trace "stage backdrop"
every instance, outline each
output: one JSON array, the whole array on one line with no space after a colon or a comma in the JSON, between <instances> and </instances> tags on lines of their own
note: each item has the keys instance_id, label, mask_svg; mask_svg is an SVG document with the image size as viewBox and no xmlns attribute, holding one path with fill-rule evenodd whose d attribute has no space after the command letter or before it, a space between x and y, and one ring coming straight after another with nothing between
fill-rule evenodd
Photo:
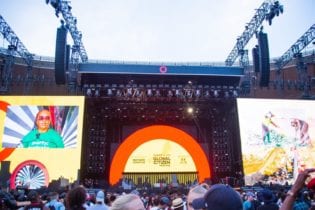
<instances>
[{"instance_id":1,"label":"stage backdrop","mask_svg":"<svg viewBox=\"0 0 315 210\"><path fill-rule=\"evenodd\" d=\"M270 183L270 182L282 184L286 182L293 182L299 170L309 167L315 167L315 101L305 100L286 100L264 99L246 99L242 98L237 100L238 111L242 151L243 164L246 184L251 185L260 181Z\"/></svg>"},{"instance_id":2,"label":"stage backdrop","mask_svg":"<svg viewBox=\"0 0 315 210\"><path fill-rule=\"evenodd\" d=\"M4 162L9 163L9 173L11 174L10 183L11 188L21 185L36 189L42 186L47 186L50 181L62 178L67 179L71 182L78 178L78 171L80 167L82 128L84 105L84 97L72 96L0 96L0 158L1 163ZM38 131L38 127L43 126L44 123L48 123L51 131L49 134L44 134ZM43 110L50 115L49 118L38 115Z\"/></svg>"},{"instance_id":3,"label":"stage backdrop","mask_svg":"<svg viewBox=\"0 0 315 210\"><path fill-rule=\"evenodd\" d=\"M168 140L162 139L156 139L147 142L143 144L133 151L128 160L126 164L124 172L126 173L130 172L134 173L149 172L153 173L162 172L196 172L195 164L190 154L180 145L174 142Z\"/></svg>"}]
</instances>

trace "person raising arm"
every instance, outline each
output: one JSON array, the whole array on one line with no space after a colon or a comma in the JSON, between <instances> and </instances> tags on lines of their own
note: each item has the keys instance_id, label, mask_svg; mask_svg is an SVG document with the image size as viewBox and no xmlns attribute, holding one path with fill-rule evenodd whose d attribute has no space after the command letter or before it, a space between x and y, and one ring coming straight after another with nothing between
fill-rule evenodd
<instances>
[{"instance_id":1,"label":"person raising arm","mask_svg":"<svg viewBox=\"0 0 315 210\"><path fill-rule=\"evenodd\" d=\"M284 201L279 210L289 210L293 209L294 203L299 192L305 185L305 183L306 179L311 175L309 174L315 172L315 168L308 168L310 169L305 169L305 170L300 172L298 176L290 190L287 193L287 195Z\"/></svg>"}]
</instances>

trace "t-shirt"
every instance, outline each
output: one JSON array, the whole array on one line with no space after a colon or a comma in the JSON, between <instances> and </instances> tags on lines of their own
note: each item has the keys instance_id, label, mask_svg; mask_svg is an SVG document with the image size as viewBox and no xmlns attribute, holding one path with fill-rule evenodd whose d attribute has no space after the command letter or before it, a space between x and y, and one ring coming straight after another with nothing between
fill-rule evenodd
<instances>
[{"instance_id":1,"label":"t-shirt","mask_svg":"<svg viewBox=\"0 0 315 210\"><path fill-rule=\"evenodd\" d=\"M24 207L24 210L43 210L44 209L44 205L41 203L31 203L31 204Z\"/></svg>"},{"instance_id":2,"label":"t-shirt","mask_svg":"<svg viewBox=\"0 0 315 210\"><path fill-rule=\"evenodd\" d=\"M250 201L247 200L243 202L243 209L246 210L250 210L255 209L253 203Z\"/></svg>"},{"instance_id":3,"label":"t-shirt","mask_svg":"<svg viewBox=\"0 0 315 210\"><path fill-rule=\"evenodd\" d=\"M53 200L52 200L49 202L45 204L45 206L51 209L52 209L51 207L53 206L55 210L65 210L65 208L64 204L60 202L55 199Z\"/></svg>"},{"instance_id":4,"label":"t-shirt","mask_svg":"<svg viewBox=\"0 0 315 210\"><path fill-rule=\"evenodd\" d=\"M59 133L54 130L55 129L50 128L47 132L43 133L39 133L37 129L35 129L28 133L22 140L22 144L24 148L64 148L64 144L62 139Z\"/></svg>"},{"instance_id":5,"label":"t-shirt","mask_svg":"<svg viewBox=\"0 0 315 210\"><path fill-rule=\"evenodd\" d=\"M265 204L258 207L257 210L278 210L279 208L279 206L275 203L268 203L270 204Z\"/></svg>"}]
</instances>

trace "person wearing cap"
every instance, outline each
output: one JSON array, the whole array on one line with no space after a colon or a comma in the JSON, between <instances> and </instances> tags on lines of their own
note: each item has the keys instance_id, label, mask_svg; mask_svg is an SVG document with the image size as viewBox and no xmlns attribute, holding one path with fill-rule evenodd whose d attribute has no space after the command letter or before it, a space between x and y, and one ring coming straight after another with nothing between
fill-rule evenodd
<instances>
[{"instance_id":1,"label":"person wearing cap","mask_svg":"<svg viewBox=\"0 0 315 210\"><path fill-rule=\"evenodd\" d=\"M96 201L95 205L92 206L87 209L89 210L109 210L109 208L106 204L105 206L105 196L104 192L100 190L100 191L97 192L95 200L96 200Z\"/></svg>"},{"instance_id":2,"label":"person wearing cap","mask_svg":"<svg viewBox=\"0 0 315 210\"><path fill-rule=\"evenodd\" d=\"M170 203L170 199L166 196L162 196L161 198L160 196L158 208L156 209L161 210L165 210L169 209Z\"/></svg>"},{"instance_id":3,"label":"person wearing cap","mask_svg":"<svg viewBox=\"0 0 315 210\"><path fill-rule=\"evenodd\" d=\"M251 210L255 209L254 204L255 194L253 192L250 192L246 193L246 198L244 202L243 203L243 209L246 210Z\"/></svg>"},{"instance_id":4,"label":"person wearing cap","mask_svg":"<svg viewBox=\"0 0 315 210\"><path fill-rule=\"evenodd\" d=\"M180 210L184 210L185 203L182 198L176 198L172 201L172 205L171 208L173 209Z\"/></svg>"},{"instance_id":5,"label":"person wearing cap","mask_svg":"<svg viewBox=\"0 0 315 210\"><path fill-rule=\"evenodd\" d=\"M240 194L231 187L232 186L221 184L214 184L216 185L212 185L205 195L201 198L194 199L192 203L192 207L195 209L218 210L243 210L243 203Z\"/></svg>"},{"instance_id":6,"label":"person wearing cap","mask_svg":"<svg viewBox=\"0 0 315 210\"><path fill-rule=\"evenodd\" d=\"M259 191L258 197L260 201L262 201L263 204L258 207L257 210L278 210L279 208L279 207L276 203L276 199L275 195L271 190L265 189L260 192Z\"/></svg>"},{"instance_id":7,"label":"person wearing cap","mask_svg":"<svg viewBox=\"0 0 315 210\"><path fill-rule=\"evenodd\" d=\"M46 203L45 206L50 208L52 206L57 210L65 210L65 207L63 203L59 201L59 194L56 192L53 192L49 193L49 202Z\"/></svg>"},{"instance_id":8,"label":"person wearing cap","mask_svg":"<svg viewBox=\"0 0 315 210\"><path fill-rule=\"evenodd\" d=\"M192 207L192 202L194 199L203 197L206 193L208 191L209 187L206 183L202 183L202 184L192 187L189 191L187 196L187 200L186 202L187 206L187 210L195 210Z\"/></svg>"},{"instance_id":9,"label":"person wearing cap","mask_svg":"<svg viewBox=\"0 0 315 210\"><path fill-rule=\"evenodd\" d=\"M112 204L110 208L112 210L145 210L144 204L139 196L134 194L125 194L120 196L112 203Z\"/></svg>"}]
</instances>

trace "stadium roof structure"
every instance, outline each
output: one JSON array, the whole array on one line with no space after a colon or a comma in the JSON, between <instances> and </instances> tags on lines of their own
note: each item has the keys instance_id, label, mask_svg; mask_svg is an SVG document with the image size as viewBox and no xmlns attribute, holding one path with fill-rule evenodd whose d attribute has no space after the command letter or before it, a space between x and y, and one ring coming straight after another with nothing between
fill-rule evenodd
<instances>
[{"instance_id":1,"label":"stadium roof structure","mask_svg":"<svg viewBox=\"0 0 315 210\"><path fill-rule=\"evenodd\" d=\"M244 68L240 67L208 66L210 65L191 65L171 64L167 65L149 64L129 64L97 63L81 63L79 67L78 73L82 75L82 79L87 83L102 83L109 79L109 82L113 82L112 79L116 76L117 79L132 78L136 78L138 82L142 83L146 83L150 80L156 80L160 82L171 83L177 82L175 83L187 82L188 79L195 80L197 84L219 85L232 86L239 86L240 79L244 76Z\"/></svg>"}]
</instances>

